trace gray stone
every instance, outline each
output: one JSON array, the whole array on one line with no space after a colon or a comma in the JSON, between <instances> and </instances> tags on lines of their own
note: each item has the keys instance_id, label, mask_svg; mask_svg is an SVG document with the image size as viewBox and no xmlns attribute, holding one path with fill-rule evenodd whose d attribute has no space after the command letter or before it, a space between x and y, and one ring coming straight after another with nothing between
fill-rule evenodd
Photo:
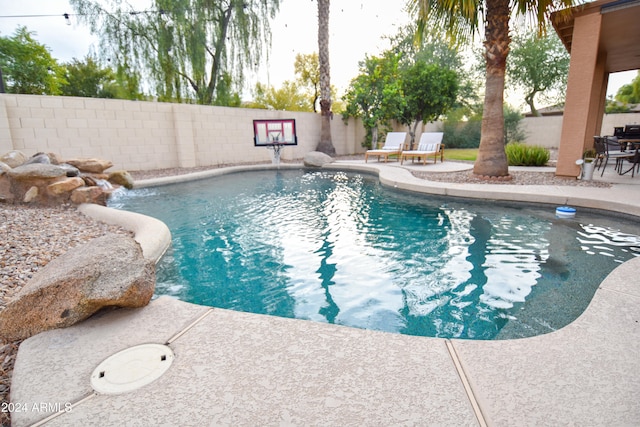
<instances>
[{"instance_id":1,"label":"gray stone","mask_svg":"<svg viewBox=\"0 0 640 427\"><path fill-rule=\"evenodd\" d=\"M36 164L53 164L55 163L51 161L51 159L48 154L42 153L37 153L26 161L23 165Z\"/></svg>"},{"instance_id":2,"label":"gray stone","mask_svg":"<svg viewBox=\"0 0 640 427\"><path fill-rule=\"evenodd\" d=\"M2 175L11 170L12 168L12 167L5 163L1 161L0 162L0 175Z\"/></svg>"},{"instance_id":3,"label":"gray stone","mask_svg":"<svg viewBox=\"0 0 640 427\"><path fill-rule=\"evenodd\" d=\"M316 151L305 154L303 161L305 166L310 167L322 167L324 164L331 163L335 160L332 157L324 153Z\"/></svg>"},{"instance_id":4,"label":"gray stone","mask_svg":"<svg viewBox=\"0 0 640 427\"><path fill-rule=\"evenodd\" d=\"M8 175L15 180L22 181L27 181L37 179L49 179L62 177L66 177L66 170L60 166L48 164L35 163L26 165L19 166L7 172Z\"/></svg>"},{"instance_id":5,"label":"gray stone","mask_svg":"<svg viewBox=\"0 0 640 427\"><path fill-rule=\"evenodd\" d=\"M13 150L6 153L0 156L0 162L5 163L12 168L17 167L21 165L27 160L27 156L22 152L17 150Z\"/></svg>"},{"instance_id":6,"label":"gray stone","mask_svg":"<svg viewBox=\"0 0 640 427\"><path fill-rule=\"evenodd\" d=\"M41 332L52 329L70 326L83 320L105 307L127 307L132 308L146 306L153 295L155 283L155 264L150 260L145 260L139 245L132 237L121 235L108 235L91 240L83 245L71 249L63 255L53 260L35 274L31 280L0 313L0 339L11 341L24 339Z\"/></svg>"},{"instance_id":7,"label":"gray stone","mask_svg":"<svg viewBox=\"0 0 640 427\"><path fill-rule=\"evenodd\" d=\"M59 165L61 168L65 169L67 178L68 177L75 177L80 176L80 170L75 167L71 165L66 163L63 163Z\"/></svg>"}]
</instances>

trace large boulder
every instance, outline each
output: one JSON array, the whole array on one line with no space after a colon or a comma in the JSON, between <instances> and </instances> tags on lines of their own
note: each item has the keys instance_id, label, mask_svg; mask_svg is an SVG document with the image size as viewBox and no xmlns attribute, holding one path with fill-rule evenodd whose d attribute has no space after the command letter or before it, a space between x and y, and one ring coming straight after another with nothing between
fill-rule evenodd
<instances>
[{"instance_id":1,"label":"large boulder","mask_svg":"<svg viewBox=\"0 0 640 427\"><path fill-rule=\"evenodd\" d=\"M101 188L97 186L91 186L89 187L81 187L76 189L71 193L70 198L71 201L76 204L91 203L106 206L108 198L111 193L109 191L105 191Z\"/></svg>"},{"instance_id":2,"label":"large boulder","mask_svg":"<svg viewBox=\"0 0 640 427\"><path fill-rule=\"evenodd\" d=\"M15 180L20 181L29 181L41 179L46 180L54 178L65 177L67 173L66 169L56 165L41 163L33 163L16 167L7 172L8 175Z\"/></svg>"},{"instance_id":3,"label":"large boulder","mask_svg":"<svg viewBox=\"0 0 640 427\"><path fill-rule=\"evenodd\" d=\"M115 171L110 173L108 177L108 181L114 184L123 186L128 189L133 189L134 185L134 180L130 173L126 171Z\"/></svg>"},{"instance_id":4,"label":"large boulder","mask_svg":"<svg viewBox=\"0 0 640 427\"><path fill-rule=\"evenodd\" d=\"M0 161L0 202L9 202L14 199L14 195L11 191L11 181L7 175L7 172L12 168L6 164Z\"/></svg>"},{"instance_id":5,"label":"large boulder","mask_svg":"<svg viewBox=\"0 0 640 427\"><path fill-rule=\"evenodd\" d=\"M305 166L310 167L321 167L325 164L334 162L334 160L332 157L324 153L316 151L307 153L304 157L303 162Z\"/></svg>"},{"instance_id":6,"label":"large boulder","mask_svg":"<svg viewBox=\"0 0 640 427\"><path fill-rule=\"evenodd\" d=\"M27 160L27 156L22 152L17 150L13 150L6 153L0 156L0 162L2 162L13 168L17 167L23 164Z\"/></svg>"},{"instance_id":7,"label":"large boulder","mask_svg":"<svg viewBox=\"0 0 640 427\"><path fill-rule=\"evenodd\" d=\"M70 159L65 162L77 168L81 171L84 172L101 174L107 169L113 166L113 163L110 161L101 159L93 158L77 158L75 159Z\"/></svg>"},{"instance_id":8,"label":"large boulder","mask_svg":"<svg viewBox=\"0 0 640 427\"><path fill-rule=\"evenodd\" d=\"M87 318L104 307L127 307L132 308L146 306L154 293L155 279L155 266L153 262L144 258L140 246L132 237L124 235L107 235L90 241L80 246L73 248L63 255L53 260L35 274L28 283L0 313L0 339L7 341L21 340L47 330L70 326Z\"/></svg>"},{"instance_id":9,"label":"large boulder","mask_svg":"<svg viewBox=\"0 0 640 427\"><path fill-rule=\"evenodd\" d=\"M52 183L47 186L47 190L50 194L55 195L60 195L66 193L70 193L74 190L85 185L84 180L79 177L71 177Z\"/></svg>"}]
</instances>

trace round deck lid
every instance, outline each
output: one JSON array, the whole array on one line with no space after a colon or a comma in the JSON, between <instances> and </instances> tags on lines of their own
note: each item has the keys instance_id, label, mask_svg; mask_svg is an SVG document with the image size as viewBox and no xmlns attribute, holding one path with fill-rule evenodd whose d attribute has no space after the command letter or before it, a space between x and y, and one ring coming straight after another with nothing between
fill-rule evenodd
<instances>
[{"instance_id":1,"label":"round deck lid","mask_svg":"<svg viewBox=\"0 0 640 427\"><path fill-rule=\"evenodd\" d=\"M96 392L106 394L118 394L132 391L151 383L163 375L171 365L174 358L174 353L168 346L159 344L144 344L123 350L107 358L95 368L91 376L91 386Z\"/></svg>"}]
</instances>

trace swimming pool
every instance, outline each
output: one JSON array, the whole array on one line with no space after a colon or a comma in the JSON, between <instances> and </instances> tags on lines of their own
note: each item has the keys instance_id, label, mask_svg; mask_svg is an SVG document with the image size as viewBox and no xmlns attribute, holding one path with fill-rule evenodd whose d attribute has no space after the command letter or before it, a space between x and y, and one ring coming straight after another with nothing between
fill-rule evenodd
<instances>
[{"instance_id":1,"label":"swimming pool","mask_svg":"<svg viewBox=\"0 0 640 427\"><path fill-rule=\"evenodd\" d=\"M503 339L537 335L563 327L583 312L601 281L614 267L640 253L640 226L634 221L579 210L576 219L555 219L555 207L464 200L398 192L381 186L376 177L360 174L295 170L285 171L242 172L199 181L120 193L110 201L110 206L154 216L165 222L172 231L173 247L158 264L157 294L172 295L182 300L205 305L413 335L481 339Z\"/></svg>"}]
</instances>

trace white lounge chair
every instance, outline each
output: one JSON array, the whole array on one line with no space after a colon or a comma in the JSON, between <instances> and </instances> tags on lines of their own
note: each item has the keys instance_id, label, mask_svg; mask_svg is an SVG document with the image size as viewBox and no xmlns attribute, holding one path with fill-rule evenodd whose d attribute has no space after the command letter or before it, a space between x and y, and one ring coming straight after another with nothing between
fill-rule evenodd
<instances>
[{"instance_id":1,"label":"white lounge chair","mask_svg":"<svg viewBox=\"0 0 640 427\"><path fill-rule=\"evenodd\" d=\"M439 155L442 163L443 162L444 154L444 146L441 142L443 138L443 132L426 132L421 135L417 150L410 150L401 152L400 161L402 165L404 159L411 158L413 163L416 157L417 159L423 158L423 164L426 165L429 156L434 156L434 163L436 163Z\"/></svg>"},{"instance_id":2,"label":"white lounge chair","mask_svg":"<svg viewBox=\"0 0 640 427\"><path fill-rule=\"evenodd\" d=\"M365 154L365 162L367 162L369 156L377 156L380 162L380 157L384 157L386 163L390 155L395 155L399 156L402 151L406 137L407 133L405 132L389 132L386 136L384 146L380 149L368 150Z\"/></svg>"}]
</instances>

